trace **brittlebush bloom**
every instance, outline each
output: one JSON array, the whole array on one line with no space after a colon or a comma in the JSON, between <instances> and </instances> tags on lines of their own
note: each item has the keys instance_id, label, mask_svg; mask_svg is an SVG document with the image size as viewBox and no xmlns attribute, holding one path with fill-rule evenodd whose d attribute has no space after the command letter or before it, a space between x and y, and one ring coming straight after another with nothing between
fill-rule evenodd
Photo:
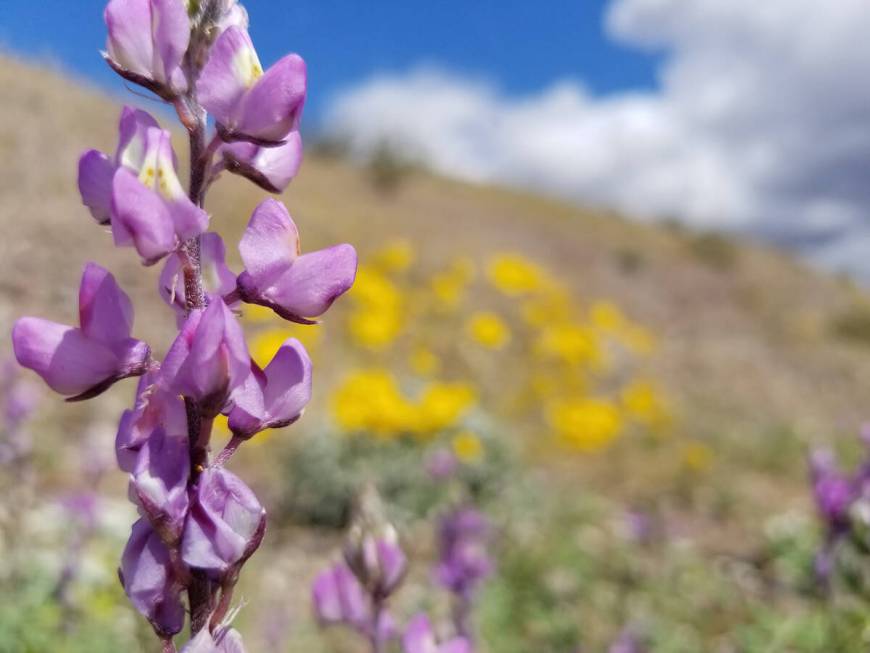
<instances>
[{"instance_id":1,"label":"brittlebush bloom","mask_svg":"<svg viewBox=\"0 0 870 653\"><path fill-rule=\"evenodd\" d=\"M467 324L467 330L470 336L474 341L483 346L490 349L500 349L507 345L510 339L511 335L510 331L506 323L495 313L482 311L473 314Z\"/></svg>"},{"instance_id":2,"label":"brittlebush bloom","mask_svg":"<svg viewBox=\"0 0 870 653\"><path fill-rule=\"evenodd\" d=\"M453 437L451 444L454 455L461 461L467 464L471 464L479 462L483 456L484 450L483 445L479 437L471 431L464 431Z\"/></svg>"},{"instance_id":3,"label":"brittlebush bloom","mask_svg":"<svg viewBox=\"0 0 870 653\"><path fill-rule=\"evenodd\" d=\"M514 296L538 290L546 284L546 275L540 268L530 261L518 254L498 254L491 259L488 266L487 274L492 284L499 290L507 295Z\"/></svg>"},{"instance_id":4,"label":"brittlebush bloom","mask_svg":"<svg viewBox=\"0 0 870 653\"><path fill-rule=\"evenodd\" d=\"M455 425L460 419L477 400L476 390L471 385L462 382L450 383L435 382L426 387L420 397L418 407L417 430L423 435L437 432Z\"/></svg>"},{"instance_id":5,"label":"brittlebush bloom","mask_svg":"<svg viewBox=\"0 0 870 653\"><path fill-rule=\"evenodd\" d=\"M336 390L332 398L333 413L340 427L347 431L367 431L384 438L392 437L411 431L415 422L416 412L414 406L402 395L395 377L387 370L375 369L352 372Z\"/></svg>"},{"instance_id":6,"label":"brittlebush bloom","mask_svg":"<svg viewBox=\"0 0 870 653\"><path fill-rule=\"evenodd\" d=\"M348 319L348 329L351 337L357 345L370 349L380 349L392 343L400 334L404 325L403 314L403 299L400 290L383 273L368 265L360 265L356 283L350 296L356 307Z\"/></svg>"},{"instance_id":7,"label":"brittlebush bloom","mask_svg":"<svg viewBox=\"0 0 870 653\"><path fill-rule=\"evenodd\" d=\"M388 243L371 257L371 264L383 271L389 273L402 272L406 270L413 264L415 257L415 252L413 247L409 241L404 239L396 239Z\"/></svg>"},{"instance_id":8,"label":"brittlebush bloom","mask_svg":"<svg viewBox=\"0 0 870 653\"><path fill-rule=\"evenodd\" d=\"M322 332L317 325L306 326L298 325L288 325L281 328L269 329L256 334L251 341L250 352L253 359L260 367L265 367L288 337L296 337L309 352L314 352L322 338Z\"/></svg>"},{"instance_id":9,"label":"brittlebush bloom","mask_svg":"<svg viewBox=\"0 0 870 653\"><path fill-rule=\"evenodd\" d=\"M422 345L415 348L410 356L409 363L412 370L417 374L421 376L430 376L438 372L441 367L441 362L437 355L430 349Z\"/></svg>"},{"instance_id":10,"label":"brittlebush bloom","mask_svg":"<svg viewBox=\"0 0 870 653\"><path fill-rule=\"evenodd\" d=\"M669 421L669 412L664 400L653 383L646 380L636 380L624 388L620 394L623 408L630 417L640 423L649 426L661 426Z\"/></svg>"},{"instance_id":11,"label":"brittlebush bloom","mask_svg":"<svg viewBox=\"0 0 870 653\"><path fill-rule=\"evenodd\" d=\"M593 398L578 398L552 402L547 411L547 420L561 441L577 450L590 453L602 450L612 443L622 430L622 419L616 405L609 400Z\"/></svg>"},{"instance_id":12,"label":"brittlebush bloom","mask_svg":"<svg viewBox=\"0 0 870 653\"><path fill-rule=\"evenodd\" d=\"M447 269L433 276L430 282L430 288L439 305L446 310L454 310L459 306L469 285L473 279L475 271L473 262L464 258L458 258Z\"/></svg>"},{"instance_id":13,"label":"brittlebush bloom","mask_svg":"<svg viewBox=\"0 0 870 653\"><path fill-rule=\"evenodd\" d=\"M569 323L554 323L546 326L541 330L535 345L535 351L540 357L559 360L571 365L576 365L582 363L598 363L602 361L603 353L598 339L592 330L582 325Z\"/></svg>"}]
</instances>

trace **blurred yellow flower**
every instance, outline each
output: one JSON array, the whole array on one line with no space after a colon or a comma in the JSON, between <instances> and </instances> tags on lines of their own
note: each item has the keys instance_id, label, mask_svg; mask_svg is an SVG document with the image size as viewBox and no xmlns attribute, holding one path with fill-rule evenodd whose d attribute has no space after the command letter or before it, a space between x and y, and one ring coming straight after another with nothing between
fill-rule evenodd
<instances>
[{"instance_id":1,"label":"blurred yellow flower","mask_svg":"<svg viewBox=\"0 0 870 653\"><path fill-rule=\"evenodd\" d=\"M650 380L634 380L622 390L621 395L622 405L628 415L636 421L648 426L660 426L666 424L670 418L670 414L664 400L654 384Z\"/></svg>"},{"instance_id":2,"label":"blurred yellow flower","mask_svg":"<svg viewBox=\"0 0 870 653\"><path fill-rule=\"evenodd\" d=\"M506 323L496 313L480 311L473 314L467 324L467 331L471 338L484 347L492 349L501 349L509 342L511 335L510 331Z\"/></svg>"},{"instance_id":3,"label":"blurred yellow flower","mask_svg":"<svg viewBox=\"0 0 870 653\"><path fill-rule=\"evenodd\" d=\"M411 369L417 374L421 376L430 376L438 372L441 366L441 362L437 355L430 349L422 345L415 348L411 354L409 362Z\"/></svg>"},{"instance_id":4,"label":"blurred yellow flower","mask_svg":"<svg viewBox=\"0 0 870 653\"><path fill-rule=\"evenodd\" d=\"M367 264L360 264L354 285L349 293L349 297L358 305L363 305L368 308L375 307L398 307L401 303L401 293L394 283L379 270Z\"/></svg>"},{"instance_id":5,"label":"blurred yellow flower","mask_svg":"<svg viewBox=\"0 0 870 653\"><path fill-rule=\"evenodd\" d=\"M547 419L559 438L568 445L582 452L594 452L604 449L617 437L622 429L622 420L616 405L609 400L592 398L578 398L566 400L558 400L551 403L547 411Z\"/></svg>"},{"instance_id":6,"label":"blurred yellow flower","mask_svg":"<svg viewBox=\"0 0 870 653\"><path fill-rule=\"evenodd\" d=\"M415 252L411 243L406 239L396 239L389 242L383 247L371 256L371 264L386 272L401 272L406 270L413 264L415 256Z\"/></svg>"},{"instance_id":7,"label":"blurred yellow flower","mask_svg":"<svg viewBox=\"0 0 870 653\"><path fill-rule=\"evenodd\" d=\"M713 452L711 448L705 444L697 441L692 441L683 447L682 458L683 462L686 468L695 473L703 473L711 468L713 461Z\"/></svg>"},{"instance_id":8,"label":"blurred yellow flower","mask_svg":"<svg viewBox=\"0 0 870 653\"><path fill-rule=\"evenodd\" d=\"M395 378L389 371L380 369L353 371L336 390L332 397L333 413L340 427L347 431L368 431L380 437L391 437L411 430L415 420L414 406L402 395Z\"/></svg>"},{"instance_id":9,"label":"blurred yellow flower","mask_svg":"<svg viewBox=\"0 0 870 653\"><path fill-rule=\"evenodd\" d=\"M292 325L288 324L280 328L273 328L260 332L253 336L249 349L253 359L262 369L266 366L283 343L289 338L297 338L310 354L315 350L322 336L319 325Z\"/></svg>"},{"instance_id":10,"label":"blurred yellow flower","mask_svg":"<svg viewBox=\"0 0 870 653\"><path fill-rule=\"evenodd\" d=\"M570 295L562 289L552 289L546 293L526 300L522 305L522 316L529 325L540 327L552 322L567 322L571 314L572 306Z\"/></svg>"},{"instance_id":11,"label":"blurred yellow flower","mask_svg":"<svg viewBox=\"0 0 870 653\"><path fill-rule=\"evenodd\" d=\"M626 322L625 317L619 308L611 302L607 301L596 301L590 308L590 320L595 327L605 332L614 333L620 331Z\"/></svg>"},{"instance_id":12,"label":"blurred yellow flower","mask_svg":"<svg viewBox=\"0 0 870 653\"><path fill-rule=\"evenodd\" d=\"M453 437L451 444L454 453L459 460L467 464L477 463L482 459L484 451L483 445L479 437L471 431L464 431Z\"/></svg>"},{"instance_id":13,"label":"blurred yellow flower","mask_svg":"<svg viewBox=\"0 0 870 653\"><path fill-rule=\"evenodd\" d=\"M256 304L245 304L243 310L243 320L253 323L276 322L282 319L276 315L272 309Z\"/></svg>"},{"instance_id":14,"label":"blurred yellow flower","mask_svg":"<svg viewBox=\"0 0 870 653\"><path fill-rule=\"evenodd\" d=\"M513 296L522 294L537 290L544 285L546 275L538 266L521 255L513 253L503 253L495 256L490 259L487 271L488 276L492 284L503 293Z\"/></svg>"},{"instance_id":15,"label":"blurred yellow flower","mask_svg":"<svg viewBox=\"0 0 870 653\"><path fill-rule=\"evenodd\" d=\"M452 263L449 268L433 276L430 282L431 289L436 299L445 309L452 310L457 308L463 297L468 285L474 277L474 265L469 259L459 258Z\"/></svg>"},{"instance_id":16,"label":"blurred yellow flower","mask_svg":"<svg viewBox=\"0 0 870 653\"><path fill-rule=\"evenodd\" d=\"M391 310L374 310L358 309L351 314L348 319L348 327L351 337L357 345L375 350L381 349L392 343L402 333L403 321L399 312Z\"/></svg>"},{"instance_id":17,"label":"blurred yellow flower","mask_svg":"<svg viewBox=\"0 0 870 653\"><path fill-rule=\"evenodd\" d=\"M562 322L549 324L543 327L535 344L535 351L540 357L558 359L573 365L581 363L600 362L603 354L598 339L593 331L582 325Z\"/></svg>"},{"instance_id":18,"label":"blurred yellow flower","mask_svg":"<svg viewBox=\"0 0 870 653\"><path fill-rule=\"evenodd\" d=\"M433 433L455 425L464 414L477 400L476 390L469 384L461 382L451 383L433 382L425 388L420 398L417 431L423 434Z\"/></svg>"},{"instance_id":19,"label":"blurred yellow flower","mask_svg":"<svg viewBox=\"0 0 870 653\"><path fill-rule=\"evenodd\" d=\"M228 418L223 415L219 415L214 419L212 431L212 437L219 441L228 439L231 434L228 424Z\"/></svg>"}]
</instances>

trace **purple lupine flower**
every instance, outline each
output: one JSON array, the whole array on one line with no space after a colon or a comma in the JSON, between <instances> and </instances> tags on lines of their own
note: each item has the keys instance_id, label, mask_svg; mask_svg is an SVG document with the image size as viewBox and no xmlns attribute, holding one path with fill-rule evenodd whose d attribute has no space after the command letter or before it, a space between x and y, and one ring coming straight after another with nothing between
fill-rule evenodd
<instances>
[{"instance_id":1,"label":"purple lupine flower","mask_svg":"<svg viewBox=\"0 0 870 653\"><path fill-rule=\"evenodd\" d=\"M204 288L207 293L223 297L232 292L236 286L236 277L227 266L225 258L225 245L217 233L206 233L201 236L200 243L201 268ZM184 319L186 312L186 293L182 270L183 266L180 254L174 253L168 256L160 276L158 289L161 296L168 305L173 308L180 319Z\"/></svg>"},{"instance_id":2,"label":"purple lupine flower","mask_svg":"<svg viewBox=\"0 0 870 653\"><path fill-rule=\"evenodd\" d=\"M13 329L13 347L19 364L38 373L53 390L74 400L90 398L99 394L120 379L145 374L150 363L150 349L146 343L130 337L133 321L133 308L128 296L120 289L112 275L105 269L91 262L84 269L79 292L80 328L73 327L38 318L26 317L18 320Z\"/></svg>"},{"instance_id":3,"label":"purple lupine flower","mask_svg":"<svg viewBox=\"0 0 870 653\"><path fill-rule=\"evenodd\" d=\"M205 310L192 311L166 357L162 370L168 379L172 379L171 386L175 391L196 401L205 414L214 417L220 412L231 392L241 385L250 373L250 360L242 329L235 317L221 298L214 298Z\"/></svg>"},{"instance_id":4,"label":"purple lupine flower","mask_svg":"<svg viewBox=\"0 0 870 653\"><path fill-rule=\"evenodd\" d=\"M252 360L250 373L245 382L235 390L231 397L232 407L228 415L229 429L238 437L247 438L265 429L285 427L298 420L311 397L311 378L312 364L302 344L296 339L290 338L282 344L269 364L262 371Z\"/></svg>"},{"instance_id":5,"label":"purple lupine flower","mask_svg":"<svg viewBox=\"0 0 870 653\"><path fill-rule=\"evenodd\" d=\"M156 531L168 546L176 546L180 538L189 504L187 489L190 467L189 443L187 433L170 434L160 425L149 437L139 452L130 482L130 494Z\"/></svg>"},{"instance_id":6,"label":"purple lupine flower","mask_svg":"<svg viewBox=\"0 0 870 653\"><path fill-rule=\"evenodd\" d=\"M470 642L462 637L456 637L440 644L436 640L429 618L424 614L419 614L409 622L402 639L404 653L471 653L472 649Z\"/></svg>"},{"instance_id":7,"label":"purple lupine flower","mask_svg":"<svg viewBox=\"0 0 870 653\"><path fill-rule=\"evenodd\" d=\"M145 265L151 265L176 249L181 242L203 233L208 225L208 214L193 203L185 192L177 176L170 132L157 128L147 128L145 135L145 153L138 175L123 165L116 170L112 181L111 218L112 232L115 244L119 246L134 246Z\"/></svg>"},{"instance_id":8,"label":"purple lupine flower","mask_svg":"<svg viewBox=\"0 0 870 653\"><path fill-rule=\"evenodd\" d=\"M283 204L273 199L267 199L256 208L241 240L239 250L246 270L238 277L238 288L243 301L269 307L285 319L310 324L310 319L322 315L338 297L351 288L356 275L357 257L355 249L348 243L301 255L297 228Z\"/></svg>"},{"instance_id":9,"label":"purple lupine flower","mask_svg":"<svg viewBox=\"0 0 870 653\"><path fill-rule=\"evenodd\" d=\"M617 639L608 649L608 653L646 653L647 649L643 644L641 640L633 630L626 628L619 635Z\"/></svg>"},{"instance_id":10,"label":"purple lupine flower","mask_svg":"<svg viewBox=\"0 0 870 653\"><path fill-rule=\"evenodd\" d=\"M175 393L168 391L163 385L163 380L159 370L155 368L140 379L133 408L125 411L121 417L115 443L117 462L122 471L133 473L136 466L139 452L154 432L159 429L171 436L187 435L187 417L183 400Z\"/></svg>"},{"instance_id":11,"label":"purple lupine flower","mask_svg":"<svg viewBox=\"0 0 870 653\"><path fill-rule=\"evenodd\" d=\"M204 628L191 640L181 649L180 653L246 653L241 636L235 629L227 628L220 628L214 633L210 632L208 628Z\"/></svg>"},{"instance_id":12,"label":"purple lupine flower","mask_svg":"<svg viewBox=\"0 0 870 653\"><path fill-rule=\"evenodd\" d=\"M111 67L128 80L146 87L165 99L170 100L187 89L187 81L180 64L189 45L191 26L187 11L182 0L110 0L104 12L104 17L108 30L107 51L104 55Z\"/></svg>"},{"instance_id":13,"label":"purple lupine flower","mask_svg":"<svg viewBox=\"0 0 870 653\"><path fill-rule=\"evenodd\" d=\"M352 529L345 551L345 559L356 576L369 593L376 597L387 597L393 593L403 579L407 568L407 558L399 545L396 530L391 526L385 526L378 534L364 530L356 534Z\"/></svg>"},{"instance_id":14,"label":"purple lupine flower","mask_svg":"<svg viewBox=\"0 0 870 653\"><path fill-rule=\"evenodd\" d=\"M253 492L235 475L221 467L210 467L203 472L198 481L183 536L181 548L183 561L192 567L205 570L220 578L246 561L259 545L262 539L266 522L266 514Z\"/></svg>"},{"instance_id":15,"label":"purple lupine flower","mask_svg":"<svg viewBox=\"0 0 870 653\"><path fill-rule=\"evenodd\" d=\"M297 130L287 135L284 145L268 147L259 146L252 143L238 142L225 144L221 148L222 161L216 166L216 172L225 169L230 172L247 178L268 192L277 193L283 192L298 172L302 162L303 152L301 136Z\"/></svg>"},{"instance_id":16,"label":"purple lupine flower","mask_svg":"<svg viewBox=\"0 0 870 653\"><path fill-rule=\"evenodd\" d=\"M818 449L811 454L810 461L810 470L815 501L820 515L825 522L835 529L848 529L849 517L849 509L856 496L856 489L852 481L840 472L837 466L832 452L825 449Z\"/></svg>"},{"instance_id":17,"label":"purple lupine flower","mask_svg":"<svg viewBox=\"0 0 870 653\"><path fill-rule=\"evenodd\" d=\"M453 452L446 448L439 448L430 454L426 459L425 464L425 468L428 474L433 480L442 481L451 478L457 471L459 467L459 461Z\"/></svg>"},{"instance_id":18,"label":"purple lupine flower","mask_svg":"<svg viewBox=\"0 0 870 653\"><path fill-rule=\"evenodd\" d=\"M140 519L133 525L131 534L123 554L119 573L123 587L134 607L149 620L157 634L162 637L170 637L181 631L184 621L184 607L180 599L180 589L171 564L169 551L159 536L145 519Z\"/></svg>"},{"instance_id":19,"label":"purple lupine flower","mask_svg":"<svg viewBox=\"0 0 870 653\"><path fill-rule=\"evenodd\" d=\"M363 588L352 571L346 564L338 563L332 567L320 573L315 579L312 585L312 601L317 618L323 625L344 624L364 631L370 619L369 608Z\"/></svg>"},{"instance_id":20,"label":"purple lupine flower","mask_svg":"<svg viewBox=\"0 0 870 653\"><path fill-rule=\"evenodd\" d=\"M146 133L149 128L159 128L157 121L146 112L126 106L122 110L119 126L119 143L113 158L95 149L89 150L80 157L78 171L78 185L83 204L88 207L94 218L101 224L109 223L111 215L112 181L117 169L123 166L138 174L144 162L146 151Z\"/></svg>"},{"instance_id":21,"label":"purple lupine flower","mask_svg":"<svg viewBox=\"0 0 870 653\"><path fill-rule=\"evenodd\" d=\"M196 85L197 95L204 108L215 117L224 140L249 140L276 144L286 138L289 133L298 129L306 94L306 69L304 61L296 53L285 56L264 73L258 57L247 31L239 26L231 26L223 32L212 47L209 58Z\"/></svg>"},{"instance_id":22,"label":"purple lupine flower","mask_svg":"<svg viewBox=\"0 0 870 653\"><path fill-rule=\"evenodd\" d=\"M488 552L488 542L490 538L490 526L486 517L479 511L470 507L464 507L451 512L442 519L438 536L439 560L435 570L435 577L438 583L455 594L462 595L473 592L483 579L492 572L493 564Z\"/></svg>"}]
</instances>

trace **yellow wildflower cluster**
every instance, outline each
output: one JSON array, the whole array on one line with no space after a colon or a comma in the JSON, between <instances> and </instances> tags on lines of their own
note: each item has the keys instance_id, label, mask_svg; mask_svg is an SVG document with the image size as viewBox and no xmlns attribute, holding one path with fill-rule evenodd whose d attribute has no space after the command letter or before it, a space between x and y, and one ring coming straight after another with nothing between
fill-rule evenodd
<instances>
[{"instance_id":1,"label":"yellow wildflower cluster","mask_svg":"<svg viewBox=\"0 0 870 653\"><path fill-rule=\"evenodd\" d=\"M332 395L333 412L340 427L349 432L367 432L381 438L390 438L405 435L426 438L457 425L461 419L476 401L476 392L470 385L463 383L451 383L433 382L427 385L415 400L403 394L395 376L387 370L378 369L351 371Z\"/></svg>"},{"instance_id":2,"label":"yellow wildflower cluster","mask_svg":"<svg viewBox=\"0 0 870 653\"><path fill-rule=\"evenodd\" d=\"M654 337L608 300L579 304L571 291L540 266L518 253L499 253L484 261L479 270L472 260L458 256L431 274L416 270L416 250L407 240L396 240L363 258L353 290L330 314L325 327L276 328L273 322L258 331L251 347L255 359L263 365L289 334L299 338L309 348L317 346L323 328L343 327L346 338L330 336L330 342L349 344L340 351L347 366L329 396L333 416L340 430L386 439L407 436L425 440L444 434L457 457L470 463L486 453L478 435L465 429L465 415L479 402L496 421L520 423L533 434L550 433L552 440L582 453L603 450L629 430L663 431L671 422L670 407L654 381L641 371L643 360L655 349ZM702 453L685 453L687 467L703 467ZM249 323L259 327L266 317L257 309L245 313Z\"/></svg>"}]
</instances>

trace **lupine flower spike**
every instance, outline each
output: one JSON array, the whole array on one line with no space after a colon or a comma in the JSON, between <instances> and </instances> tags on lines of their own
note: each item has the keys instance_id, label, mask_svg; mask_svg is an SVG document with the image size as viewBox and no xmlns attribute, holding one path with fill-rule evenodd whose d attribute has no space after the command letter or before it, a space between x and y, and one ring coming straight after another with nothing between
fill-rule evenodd
<instances>
[{"instance_id":1,"label":"lupine flower spike","mask_svg":"<svg viewBox=\"0 0 870 653\"><path fill-rule=\"evenodd\" d=\"M301 256L297 229L280 203L271 199L257 210L240 247L246 270L238 277L227 267L221 235L206 232L210 220L203 207L207 190L223 170L243 175L269 191L283 190L298 171L303 152L298 128L306 93L306 66L298 55L287 55L264 74L247 32L248 12L235 0L110 0L104 14L108 32L105 59L124 78L147 89L174 107L190 139L190 174L180 174L169 133L149 114L126 106L121 114L118 147L112 156L90 149L79 160L78 183L82 201L96 222L110 226L115 246L132 246L145 266L166 258L158 289L179 329L162 362L154 358L148 344L132 337L133 304L109 272L93 262L85 266L79 294L79 326L69 326L34 317L20 318L12 332L13 347L19 364L36 372L54 391L75 401L93 398L123 378L140 377L133 404L121 417L114 447L118 466L129 475L129 496L140 512L120 560L119 578L133 606L149 621L166 652L176 652L175 639L190 614L190 640L181 650L190 653L244 653L240 634L231 627L233 590L244 564L264 540L267 513L250 487L226 467L237 447L260 431L289 425L300 418L311 396L312 364L300 341L287 339L264 370L252 361L236 314L242 302L265 304L289 319L306 323L324 313L354 282L357 255L349 244ZM380 543L373 548L368 589L385 598L401 578L404 562L401 551ZM333 575L331 589L322 591L324 615L338 615L329 597L363 595L360 583L347 567L347 575ZM221 413L227 415L233 437L216 459L210 457L212 422ZM370 607L362 607L345 618L372 624ZM207 111L213 114L217 130L209 137ZM189 178L186 190L179 178Z\"/></svg>"}]
</instances>

